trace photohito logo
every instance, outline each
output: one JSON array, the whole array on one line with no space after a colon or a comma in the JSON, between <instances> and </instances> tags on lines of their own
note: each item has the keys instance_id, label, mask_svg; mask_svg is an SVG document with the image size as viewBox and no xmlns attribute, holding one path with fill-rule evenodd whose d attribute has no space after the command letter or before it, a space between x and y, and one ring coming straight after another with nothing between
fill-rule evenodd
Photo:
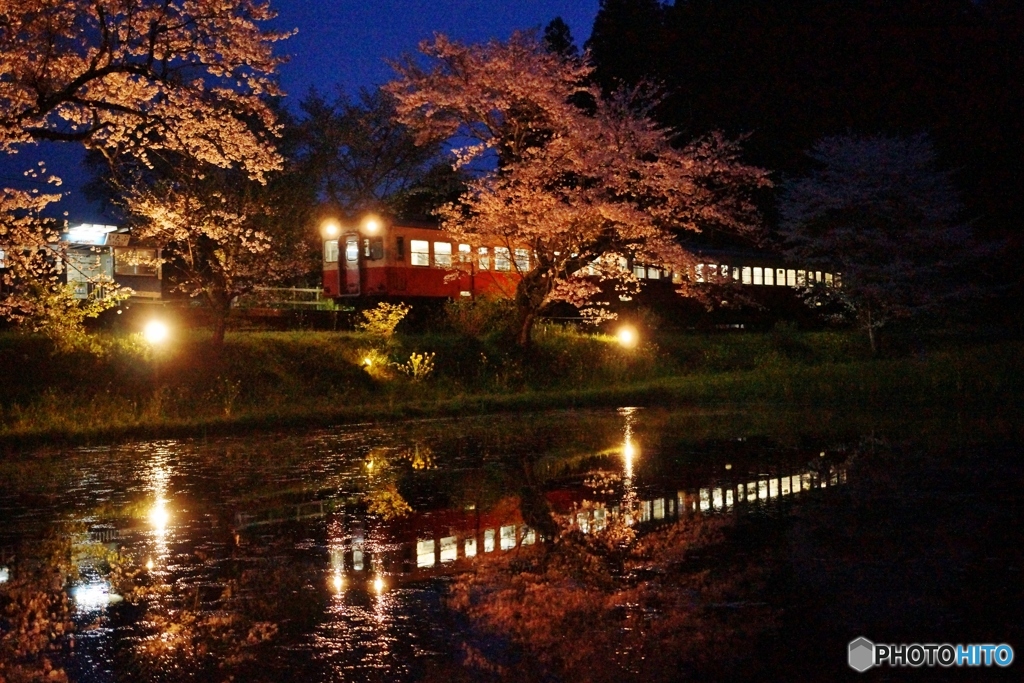
<instances>
[{"instance_id":1,"label":"photohito logo","mask_svg":"<svg viewBox=\"0 0 1024 683\"><path fill-rule=\"evenodd\" d=\"M1014 654L1012 647L1006 644L971 644L967 645L937 644L876 644L862 636L848 643L848 662L850 667L859 672L863 672L875 666L886 664L890 666L940 666L944 667L957 666L992 666L1007 667L1013 662Z\"/></svg>"}]
</instances>

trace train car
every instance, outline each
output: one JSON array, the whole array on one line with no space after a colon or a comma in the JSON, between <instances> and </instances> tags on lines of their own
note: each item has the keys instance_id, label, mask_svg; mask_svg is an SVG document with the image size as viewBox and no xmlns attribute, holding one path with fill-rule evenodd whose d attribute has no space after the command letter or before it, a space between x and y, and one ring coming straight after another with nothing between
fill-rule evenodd
<instances>
[{"instance_id":1,"label":"train car","mask_svg":"<svg viewBox=\"0 0 1024 683\"><path fill-rule=\"evenodd\" d=\"M325 224L323 232L323 288L326 296L343 300L401 298L455 298L485 295L511 297L521 275L532 267L534 256L528 248L461 243L436 225L426 223L402 222L389 225L376 219L367 219L355 227L342 227L334 222ZM697 260L689 273L673 273L658 267L621 260L621 266L645 284L643 299L650 305L674 307L676 285L684 278L699 284L749 288L746 299L763 301L761 308L787 310L803 305L798 295L809 286L841 287L840 274L784 263L772 254L696 249Z\"/></svg>"},{"instance_id":2,"label":"train car","mask_svg":"<svg viewBox=\"0 0 1024 683\"><path fill-rule=\"evenodd\" d=\"M342 227L335 223L324 225L323 256L323 287L327 296L343 299L363 297L378 298L420 297L439 298L475 297L481 295L512 296L519 278L518 273L530 270L532 257L529 249L461 243L439 228L425 223L402 222L388 225L376 219L364 220L358 227Z\"/></svg>"}]
</instances>

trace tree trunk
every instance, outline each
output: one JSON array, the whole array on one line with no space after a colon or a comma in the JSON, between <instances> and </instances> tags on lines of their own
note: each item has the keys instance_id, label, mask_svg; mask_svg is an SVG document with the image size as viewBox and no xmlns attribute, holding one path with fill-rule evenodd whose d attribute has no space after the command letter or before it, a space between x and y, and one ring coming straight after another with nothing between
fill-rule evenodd
<instances>
[{"instance_id":1,"label":"tree trunk","mask_svg":"<svg viewBox=\"0 0 1024 683\"><path fill-rule=\"evenodd\" d=\"M870 308L868 308L866 312L867 318L867 328L872 356L877 355L878 349L878 343L876 329L874 323L874 319Z\"/></svg>"},{"instance_id":2,"label":"tree trunk","mask_svg":"<svg viewBox=\"0 0 1024 683\"><path fill-rule=\"evenodd\" d=\"M519 347L525 350L530 349L532 342L532 331L536 317L533 312L527 312L521 316L520 330L517 341Z\"/></svg>"},{"instance_id":3,"label":"tree trunk","mask_svg":"<svg viewBox=\"0 0 1024 683\"><path fill-rule=\"evenodd\" d=\"M228 317L230 312L231 301L230 297L208 297L214 317L212 344L217 351L222 348L224 342Z\"/></svg>"},{"instance_id":4,"label":"tree trunk","mask_svg":"<svg viewBox=\"0 0 1024 683\"><path fill-rule=\"evenodd\" d=\"M532 344L532 330L548 293L550 279L543 276L538 268L524 275L517 285L515 296L515 301L519 322L519 332L517 343L520 348L525 350L530 348Z\"/></svg>"}]
</instances>

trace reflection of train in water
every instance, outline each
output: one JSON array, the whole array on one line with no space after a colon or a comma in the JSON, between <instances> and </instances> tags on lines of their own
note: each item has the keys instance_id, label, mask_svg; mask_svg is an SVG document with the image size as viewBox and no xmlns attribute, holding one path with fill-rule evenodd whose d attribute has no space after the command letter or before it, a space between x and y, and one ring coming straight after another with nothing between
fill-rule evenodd
<instances>
[{"instance_id":1,"label":"reflection of train in water","mask_svg":"<svg viewBox=\"0 0 1024 683\"><path fill-rule=\"evenodd\" d=\"M236 536L243 545L247 536L257 537L266 525L316 517L327 517L331 568L339 585L368 582L374 577L386 576L389 583L421 580L463 569L473 560L544 542L543 536L524 521L518 505L501 505L488 511L474 508L414 512L390 521L382 521L366 514L353 500L333 502L327 500L303 503L262 513L240 512L235 517ZM545 499L560 522L586 533L598 532L615 519L644 528L671 522L693 515L739 512L816 490L842 485L847 481L846 462L816 458L815 465L770 475L724 477L705 485L666 491L663 486L639 493L631 482L630 443L625 448L627 473L613 495L596 495L583 486L565 486L547 491Z\"/></svg>"},{"instance_id":2,"label":"reflection of train in water","mask_svg":"<svg viewBox=\"0 0 1024 683\"><path fill-rule=\"evenodd\" d=\"M324 229L323 250L323 286L327 296L339 298L375 297L380 298L453 298L486 295L511 296L520 275L535 266L535 256L530 249L510 243L485 245L460 243L435 225L409 222L388 224L371 218L358 227L344 228L330 222ZM839 275L811 268L780 264L769 256L722 251L700 251L700 259L687 274L673 273L657 267L620 258L620 267L633 273L636 278L658 287L681 282L684 277L695 283L740 285L755 288L801 288L819 283L825 287L841 287Z\"/></svg>"}]
</instances>

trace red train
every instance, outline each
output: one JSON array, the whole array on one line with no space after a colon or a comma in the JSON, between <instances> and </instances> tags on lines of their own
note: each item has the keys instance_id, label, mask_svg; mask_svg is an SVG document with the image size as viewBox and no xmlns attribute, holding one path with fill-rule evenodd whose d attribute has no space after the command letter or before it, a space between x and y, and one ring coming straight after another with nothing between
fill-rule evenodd
<instances>
[{"instance_id":1,"label":"red train","mask_svg":"<svg viewBox=\"0 0 1024 683\"><path fill-rule=\"evenodd\" d=\"M434 224L407 222L388 225L372 217L356 227L342 227L330 221L323 226L323 285L326 296L342 298L375 297L409 298L414 297L444 298L473 297L481 295L512 296L521 273L529 271L534 257L528 248L460 243ZM820 283L827 287L841 287L839 274L781 263L772 255L709 250L701 250L699 262L685 275L670 273L660 268L622 260L622 267L630 269L637 279L659 282L658 289L671 293L682 276L694 282L743 285L765 290L793 290Z\"/></svg>"},{"instance_id":2,"label":"red train","mask_svg":"<svg viewBox=\"0 0 1024 683\"><path fill-rule=\"evenodd\" d=\"M528 249L489 245L483 246L457 242L446 232L432 225L407 222L389 225L375 219L367 219L357 228L343 228L332 222L325 223L323 249L323 284L326 295L333 297L432 297L439 298L474 297L484 294L512 296L519 278L518 273L530 270L532 255Z\"/></svg>"}]
</instances>

